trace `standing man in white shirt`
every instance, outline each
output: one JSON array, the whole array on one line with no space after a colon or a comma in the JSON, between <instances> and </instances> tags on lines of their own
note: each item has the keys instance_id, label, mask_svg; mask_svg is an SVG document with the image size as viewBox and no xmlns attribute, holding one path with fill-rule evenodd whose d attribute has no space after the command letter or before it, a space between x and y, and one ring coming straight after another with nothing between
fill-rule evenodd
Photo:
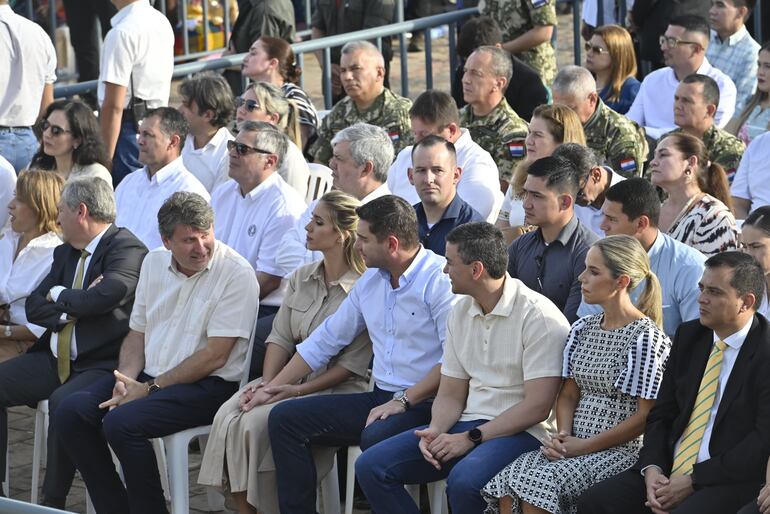
<instances>
[{"instance_id":1,"label":"standing man in white shirt","mask_svg":"<svg viewBox=\"0 0 770 514\"><path fill-rule=\"evenodd\" d=\"M364 330L368 330L373 346L373 391L353 394L322 395L298 399L278 404L271 412L268 423L277 481L280 510L287 513L316 512L316 474L311 445L344 446L360 444L363 450L393 435L429 422L431 403L439 384L441 355L446 333L446 321L455 299L448 279L442 271L446 260L419 245L415 210L405 200L389 194L357 208L359 218L357 248L362 255L368 268L335 313L329 317L303 342L297 346L297 352L277 376L255 394L265 395L265 403L282 388L276 386L292 383L313 370L320 368Z\"/></svg>"},{"instance_id":2,"label":"standing man in white shirt","mask_svg":"<svg viewBox=\"0 0 770 514\"><path fill-rule=\"evenodd\" d=\"M254 268L259 285L260 317L276 313L282 301L283 292L280 286L285 275L276 264L276 253L282 237L292 226L304 211L306 203L297 191L286 183L277 172L286 154L289 140L278 128L266 122L245 121L240 125L237 137L228 143L229 152L230 180L215 190L212 199L212 206L216 215L216 229L221 240L245 258Z\"/></svg>"},{"instance_id":3,"label":"standing man in white shirt","mask_svg":"<svg viewBox=\"0 0 770 514\"><path fill-rule=\"evenodd\" d=\"M235 139L226 126L231 122L235 112L235 107L230 88L222 75L205 72L184 80L178 89L182 97L182 104L178 107L188 124L188 134L181 154L186 168L200 181L210 194L216 187L228 180L229 158L226 142Z\"/></svg>"},{"instance_id":4,"label":"standing man in white shirt","mask_svg":"<svg viewBox=\"0 0 770 514\"><path fill-rule=\"evenodd\" d=\"M729 122L735 112L736 98L736 86L728 75L711 65L706 57L706 52L709 45L710 29L706 19L696 15L680 15L670 21L665 33L660 38L660 44L667 67L654 71L645 77L635 100L626 116L644 128L648 136L654 139L676 128L673 111L675 91L680 81L690 74L697 73L709 76L717 82L720 90L720 104L715 117L716 125L722 128Z\"/></svg>"},{"instance_id":5,"label":"standing man in white shirt","mask_svg":"<svg viewBox=\"0 0 770 514\"><path fill-rule=\"evenodd\" d=\"M150 250L162 245L161 237L157 230L156 216L163 202L172 194L179 191L188 191L198 193L208 201L210 197L203 185L185 168L180 152L187 133L187 123L180 112L170 107L162 107L148 112L140 127L138 142L140 161L144 166L125 177L115 191L117 210L116 225L130 229Z\"/></svg>"},{"instance_id":6,"label":"standing man in white shirt","mask_svg":"<svg viewBox=\"0 0 770 514\"><path fill-rule=\"evenodd\" d=\"M439 135L454 145L457 153L457 164L463 171L457 186L457 192L461 198L479 212L487 221L494 221L503 199L498 180L499 172L495 162L489 153L472 140L470 133L467 129L460 128L459 112L453 98L445 92L434 90L426 90L415 99L409 113L416 144L429 135ZM412 167L411 157L413 146L409 146L400 152L388 172L387 184L392 194L402 197L413 205L421 201L409 180L408 169Z\"/></svg>"},{"instance_id":7,"label":"standing man in white shirt","mask_svg":"<svg viewBox=\"0 0 770 514\"><path fill-rule=\"evenodd\" d=\"M38 146L32 127L43 114L46 108L53 100L53 84L56 79L56 53L50 38L39 25L13 12L7 0L0 0L0 155L9 161L17 172L27 166ZM5 203L1 207L5 209Z\"/></svg>"},{"instance_id":8,"label":"standing man in white shirt","mask_svg":"<svg viewBox=\"0 0 770 514\"><path fill-rule=\"evenodd\" d=\"M174 34L169 22L163 14L151 6L148 0L111 0L119 11L111 20L112 28L105 37L101 59L97 95L100 106L100 122L102 134L109 155L113 160L112 174L115 187L127 175L142 165L138 159L137 132L145 112L168 104L173 66Z\"/></svg>"}]
</instances>

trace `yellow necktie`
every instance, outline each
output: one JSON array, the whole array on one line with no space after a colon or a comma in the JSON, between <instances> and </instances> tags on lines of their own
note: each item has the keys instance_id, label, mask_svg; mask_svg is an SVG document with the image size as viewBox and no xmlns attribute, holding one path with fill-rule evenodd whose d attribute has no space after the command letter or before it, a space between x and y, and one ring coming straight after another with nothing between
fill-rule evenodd
<instances>
[{"instance_id":1,"label":"yellow necktie","mask_svg":"<svg viewBox=\"0 0 770 514\"><path fill-rule=\"evenodd\" d=\"M70 372L71 344L75 321L69 321L59 333L57 344L57 365L58 375L61 383L63 383L68 379ZM90 253L84 249L81 253L72 289L82 289L85 269L85 262Z\"/></svg>"},{"instance_id":2,"label":"yellow necktie","mask_svg":"<svg viewBox=\"0 0 770 514\"><path fill-rule=\"evenodd\" d=\"M719 378L723 357L724 350L727 346L721 339L713 345L700 385L693 410L687 426L684 432L677 452L674 459L671 476L691 475L693 466L696 462L705 431L716 396L719 384Z\"/></svg>"}]
</instances>

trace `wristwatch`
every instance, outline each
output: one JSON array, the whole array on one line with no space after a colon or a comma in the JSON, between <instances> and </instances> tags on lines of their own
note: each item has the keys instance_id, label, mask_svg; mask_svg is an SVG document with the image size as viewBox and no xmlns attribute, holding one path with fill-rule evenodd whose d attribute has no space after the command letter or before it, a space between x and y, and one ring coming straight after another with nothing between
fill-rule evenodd
<instances>
[{"instance_id":1,"label":"wristwatch","mask_svg":"<svg viewBox=\"0 0 770 514\"><path fill-rule=\"evenodd\" d=\"M393 400L400 402L403 406L405 410L409 410L411 406L405 389L394 393Z\"/></svg>"},{"instance_id":2,"label":"wristwatch","mask_svg":"<svg viewBox=\"0 0 770 514\"><path fill-rule=\"evenodd\" d=\"M468 433L468 437L470 441L474 443L474 446L479 446L482 442L483 434L479 428L472 428Z\"/></svg>"},{"instance_id":3,"label":"wristwatch","mask_svg":"<svg viewBox=\"0 0 770 514\"><path fill-rule=\"evenodd\" d=\"M151 380L147 382L148 390L148 394L151 394L160 390L161 389L159 385L155 383L155 379L151 379Z\"/></svg>"},{"instance_id":4,"label":"wristwatch","mask_svg":"<svg viewBox=\"0 0 770 514\"><path fill-rule=\"evenodd\" d=\"M13 334L12 330L11 325L5 325L4 332L4 337L9 339L11 338Z\"/></svg>"}]
</instances>

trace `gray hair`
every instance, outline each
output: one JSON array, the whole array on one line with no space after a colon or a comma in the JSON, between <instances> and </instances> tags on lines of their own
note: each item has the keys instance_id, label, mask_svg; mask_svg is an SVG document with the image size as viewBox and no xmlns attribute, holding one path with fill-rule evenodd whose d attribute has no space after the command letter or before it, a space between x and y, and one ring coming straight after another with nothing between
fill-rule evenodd
<instances>
[{"instance_id":1,"label":"gray hair","mask_svg":"<svg viewBox=\"0 0 770 514\"><path fill-rule=\"evenodd\" d=\"M557 91L564 95L572 97L579 100L588 97L588 95L597 90L596 82L590 71L580 66L574 65L567 65L560 70L556 76L552 86L552 90Z\"/></svg>"},{"instance_id":2,"label":"gray hair","mask_svg":"<svg viewBox=\"0 0 770 514\"><path fill-rule=\"evenodd\" d=\"M185 225L201 231L209 230L214 222L214 212L208 202L199 194L191 192L176 192L167 198L159 210L157 215L159 232L164 239L171 239L177 225Z\"/></svg>"},{"instance_id":3,"label":"gray hair","mask_svg":"<svg viewBox=\"0 0 770 514\"><path fill-rule=\"evenodd\" d=\"M116 206L114 194L112 187L103 180L99 179L93 179L82 178L70 180L66 183L61 198L70 210L76 210L81 203L85 205L89 215L93 220L103 223L114 223L116 216Z\"/></svg>"},{"instance_id":4,"label":"gray hair","mask_svg":"<svg viewBox=\"0 0 770 514\"><path fill-rule=\"evenodd\" d=\"M351 156L356 166L363 166L368 161L372 163L374 179L382 183L387 182L387 175L394 157L394 150L392 142L388 134L383 128L360 122L343 129L334 136L331 142L333 146L341 142L349 142Z\"/></svg>"},{"instance_id":5,"label":"gray hair","mask_svg":"<svg viewBox=\"0 0 770 514\"><path fill-rule=\"evenodd\" d=\"M363 40L361 41L351 41L342 46L341 55L347 55L359 51L363 51L378 58L378 65L383 67L385 66L384 59L381 52L375 45L368 41Z\"/></svg>"},{"instance_id":6,"label":"gray hair","mask_svg":"<svg viewBox=\"0 0 770 514\"><path fill-rule=\"evenodd\" d=\"M252 132L256 134L255 146L263 150L273 153L277 156L276 168L279 168L283 163L287 153L289 141L286 135L277 127L267 122L246 120L239 125L239 133L246 132Z\"/></svg>"},{"instance_id":7,"label":"gray hair","mask_svg":"<svg viewBox=\"0 0 770 514\"><path fill-rule=\"evenodd\" d=\"M495 46L488 46L481 46L474 51L475 52L482 53L490 55L491 59L490 66L493 74L498 77L502 77L506 79L506 86L510 83L513 71L511 58L508 52Z\"/></svg>"}]
</instances>

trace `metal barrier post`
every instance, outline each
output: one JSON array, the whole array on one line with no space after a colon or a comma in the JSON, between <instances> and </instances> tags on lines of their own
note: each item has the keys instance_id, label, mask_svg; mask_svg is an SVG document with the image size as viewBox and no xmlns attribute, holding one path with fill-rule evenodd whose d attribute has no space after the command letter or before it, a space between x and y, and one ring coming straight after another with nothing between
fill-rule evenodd
<instances>
[{"instance_id":1,"label":"metal barrier post","mask_svg":"<svg viewBox=\"0 0 770 514\"><path fill-rule=\"evenodd\" d=\"M48 33L55 47L56 45L56 41L55 34L57 22L56 9L55 0L49 0L49 7L48 11L49 19L49 29ZM31 2L34 0L28 0Z\"/></svg>"},{"instance_id":2,"label":"metal barrier post","mask_svg":"<svg viewBox=\"0 0 770 514\"><path fill-rule=\"evenodd\" d=\"M761 7L762 1L760 0L756 2L754 10L754 24L755 40L761 44L763 43L762 24L762 11Z\"/></svg>"},{"instance_id":3,"label":"metal barrier post","mask_svg":"<svg viewBox=\"0 0 770 514\"><path fill-rule=\"evenodd\" d=\"M605 21L604 10L604 0L597 0L597 13L596 26L598 27L604 25ZM573 16L581 16L578 14L573 12ZM626 0L619 0L624 2Z\"/></svg>"},{"instance_id":4,"label":"metal barrier post","mask_svg":"<svg viewBox=\"0 0 770 514\"><path fill-rule=\"evenodd\" d=\"M295 55L295 58L297 66L304 71L304 53L300 53ZM300 85L299 83L300 88L304 89L305 80L305 76L303 72L300 76Z\"/></svg>"},{"instance_id":5,"label":"metal barrier post","mask_svg":"<svg viewBox=\"0 0 770 514\"><path fill-rule=\"evenodd\" d=\"M330 110L332 107L332 98L333 94L332 90L331 67L331 57L330 48L323 48L323 58L324 62L322 71L323 75L324 104L326 110Z\"/></svg>"},{"instance_id":6,"label":"metal barrier post","mask_svg":"<svg viewBox=\"0 0 770 514\"><path fill-rule=\"evenodd\" d=\"M202 0L203 12L203 19L202 21L203 25L204 51L210 51L209 36L209 8L208 0Z\"/></svg>"},{"instance_id":7,"label":"metal barrier post","mask_svg":"<svg viewBox=\"0 0 770 514\"><path fill-rule=\"evenodd\" d=\"M455 76L455 71L458 65L457 58L456 43L457 31L458 23L450 23L449 26L448 38L449 54L450 69L451 69L450 81L450 85ZM458 0L458 4L459 2L462 0Z\"/></svg>"},{"instance_id":8,"label":"metal barrier post","mask_svg":"<svg viewBox=\"0 0 770 514\"><path fill-rule=\"evenodd\" d=\"M181 15L182 20L183 42L183 46L184 54L186 55L190 53L189 38L187 27L187 2L183 0L177 5L181 4L182 16Z\"/></svg>"},{"instance_id":9,"label":"metal barrier post","mask_svg":"<svg viewBox=\"0 0 770 514\"><path fill-rule=\"evenodd\" d=\"M312 8L311 4L312 0L305 0L305 13L306 17L305 19L306 23L306 27L310 27L311 23L312 13Z\"/></svg>"},{"instance_id":10,"label":"metal barrier post","mask_svg":"<svg viewBox=\"0 0 770 514\"><path fill-rule=\"evenodd\" d=\"M580 9L580 0L572 0L573 18L573 41L574 61L576 65L581 65L581 53L580 49L581 43L581 29L580 22L581 24Z\"/></svg>"},{"instance_id":11,"label":"metal barrier post","mask_svg":"<svg viewBox=\"0 0 770 514\"><path fill-rule=\"evenodd\" d=\"M426 89L428 90L433 89L432 48L432 29L425 29L424 41L426 82ZM450 77L452 76L450 72Z\"/></svg>"},{"instance_id":12,"label":"metal barrier post","mask_svg":"<svg viewBox=\"0 0 770 514\"><path fill-rule=\"evenodd\" d=\"M620 2L617 10L619 19L618 24L623 27L626 27L627 11L627 6L625 0L617 0Z\"/></svg>"},{"instance_id":13,"label":"metal barrier post","mask_svg":"<svg viewBox=\"0 0 770 514\"><path fill-rule=\"evenodd\" d=\"M402 31L399 35L400 64L401 74L401 96L408 97L409 86L408 85L408 59L405 34ZM403 0L397 0L396 5L397 22L402 23L404 20L404 4Z\"/></svg>"}]
</instances>

